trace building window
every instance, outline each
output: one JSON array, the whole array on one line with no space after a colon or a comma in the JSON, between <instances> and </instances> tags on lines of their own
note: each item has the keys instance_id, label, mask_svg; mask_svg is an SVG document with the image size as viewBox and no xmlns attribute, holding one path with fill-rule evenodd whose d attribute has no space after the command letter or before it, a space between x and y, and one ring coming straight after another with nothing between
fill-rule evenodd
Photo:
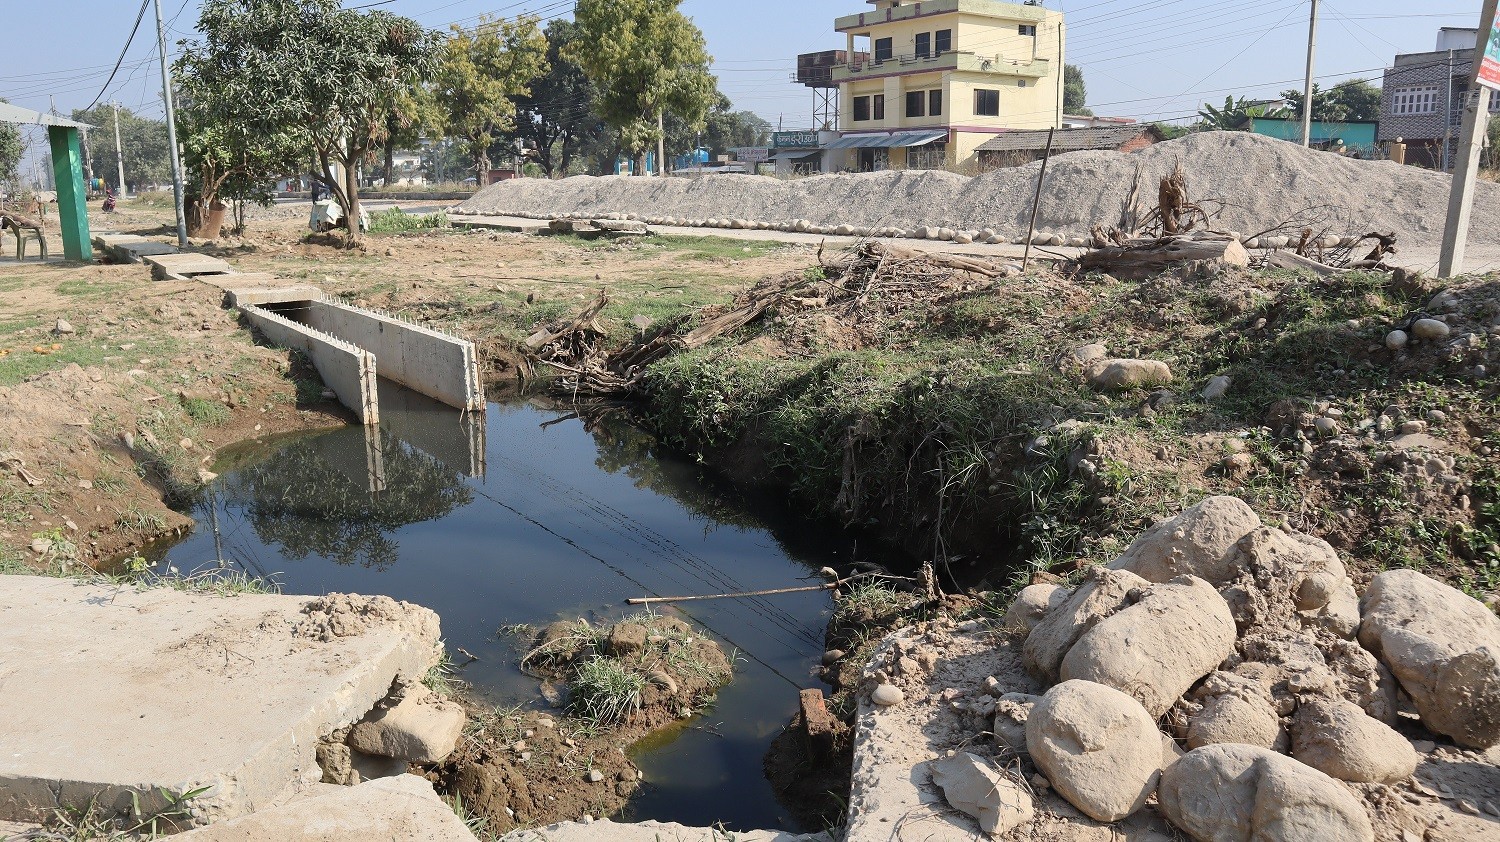
<instances>
[{"instance_id":1,"label":"building window","mask_svg":"<svg viewBox=\"0 0 1500 842\"><path fill-rule=\"evenodd\" d=\"M975 89L975 114L979 116L999 116L999 90Z\"/></svg>"},{"instance_id":2,"label":"building window","mask_svg":"<svg viewBox=\"0 0 1500 842\"><path fill-rule=\"evenodd\" d=\"M872 96L872 111L873 119L877 121L885 119L885 97L882 93Z\"/></svg>"},{"instance_id":3,"label":"building window","mask_svg":"<svg viewBox=\"0 0 1500 842\"><path fill-rule=\"evenodd\" d=\"M1027 25L1023 24L1018 27L1019 34L1023 36L1030 36L1035 37L1037 34L1037 29L1035 25Z\"/></svg>"},{"instance_id":4,"label":"building window","mask_svg":"<svg viewBox=\"0 0 1500 842\"><path fill-rule=\"evenodd\" d=\"M1435 113L1439 95L1438 86L1397 87L1392 94L1392 113L1399 115L1425 115Z\"/></svg>"},{"instance_id":5,"label":"building window","mask_svg":"<svg viewBox=\"0 0 1500 842\"><path fill-rule=\"evenodd\" d=\"M926 116L926 92L920 91L914 91L906 93L906 99L905 116L909 118Z\"/></svg>"},{"instance_id":6,"label":"building window","mask_svg":"<svg viewBox=\"0 0 1500 842\"><path fill-rule=\"evenodd\" d=\"M869 96L858 96L853 98L853 108L854 114L853 118L855 122L862 122L871 120L871 104Z\"/></svg>"},{"instance_id":7,"label":"building window","mask_svg":"<svg viewBox=\"0 0 1500 842\"><path fill-rule=\"evenodd\" d=\"M946 163L946 143L931 143L924 146L914 147L908 150L907 168L913 170L921 170L942 169Z\"/></svg>"},{"instance_id":8,"label":"building window","mask_svg":"<svg viewBox=\"0 0 1500 842\"><path fill-rule=\"evenodd\" d=\"M1488 111L1493 112L1500 111L1500 90L1490 90L1489 96Z\"/></svg>"},{"instance_id":9,"label":"building window","mask_svg":"<svg viewBox=\"0 0 1500 842\"><path fill-rule=\"evenodd\" d=\"M936 54L941 55L952 50L952 29L946 29L935 32L935 48Z\"/></svg>"},{"instance_id":10,"label":"building window","mask_svg":"<svg viewBox=\"0 0 1500 842\"><path fill-rule=\"evenodd\" d=\"M889 61L892 57L892 39L888 37L884 38L876 39L874 43L874 61L878 62Z\"/></svg>"},{"instance_id":11,"label":"building window","mask_svg":"<svg viewBox=\"0 0 1500 842\"><path fill-rule=\"evenodd\" d=\"M936 117L943 114L943 92L940 90L933 90L929 92L928 115Z\"/></svg>"},{"instance_id":12,"label":"building window","mask_svg":"<svg viewBox=\"0 0 1500 842\"><path fill-rule=\"evenodd\" d=\"M931 54L931 33L918 33L915 37L915 55L919 58L928 58Z\"/></svg>"}]
</instances>

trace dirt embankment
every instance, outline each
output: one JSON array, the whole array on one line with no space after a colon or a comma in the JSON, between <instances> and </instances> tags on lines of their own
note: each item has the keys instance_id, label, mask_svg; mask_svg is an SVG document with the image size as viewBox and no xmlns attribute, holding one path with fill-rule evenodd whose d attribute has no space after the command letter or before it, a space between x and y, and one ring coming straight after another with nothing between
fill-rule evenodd
<instances>
[{"instance_id":1,"label":"dirt embankment","mask_svg":"<svg viewBox=\"0 0 1500 842\"><path fill-rule=\"evenodd\" d=\"M335 402L325 401L316 373L283 350L260 346L220 305L220 291L192 282L151 283L142 266L7 265L0 269L0 453L0 569L57 568L76 563L95 565L192 526L191 520L168 507L189 495L219 448L231 443L297 430L343 424L348 418Z\"/></svg>"},{"instance_id":2,"label":"dirt embankment","mask_svg":"<svg viewBox=\"0 0 1500 842\"><path fill-rule=\"evenodd\" d=\"M1500 359L1500 285L1488 278L1465 279L1446 289L1414 277L1353 273L1323 278L1273 271L1187 269L1137 283L1101 276L1068 277L1048 272L996 282L937 267L887 262L776 280L787 292L749 326L704 348L668 357L651 368L641 383L645 419L663 435L746 482L783 487L812 513L872 527L963 581L1003 588L1027 583L1035 573L1063 575L1114 556L1122 536L1213 493L1236 495L1286 525L1323 535L1361 570L1411 565L1481 593L1500 583L1500 483L1492 454L1500 444L1494 371Z\"/></svg>"}]
</instances>

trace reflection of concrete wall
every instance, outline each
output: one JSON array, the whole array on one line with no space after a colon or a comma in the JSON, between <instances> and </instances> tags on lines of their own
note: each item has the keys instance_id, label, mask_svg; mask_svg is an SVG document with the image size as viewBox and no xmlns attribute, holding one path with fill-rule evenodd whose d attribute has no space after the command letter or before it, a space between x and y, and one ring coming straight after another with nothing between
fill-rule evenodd
<instances>
[{"instance_id":1,"label":"reflection of concrete wall","mask_svg":"<svg viewBox=\"0 0 1500 842\"><path fill-rule=\"evenodd\" d=\"M319 460L348 480L354 489L364 489L371 495L385 490L384 459L381 428L377 426L365 426L364 448L356 449L348 445L348 440L341 436L322 436L309 439L308 446Z\"/></svg>"},{"instance_id":2,"label":"reflection of concrete wall","mask_svg":"<svg viewBox=\"0 0 1500 842\"><path fill-rule=\"evenodd\" d=\"M482 412L475 413L461 412L417 392L385 382L381 387L379 396L382 426L394 437L435 458L453 470L464 472L471 477L483 477L485 472L485 418Z\"/></svg>"},{"instance_id":3,"label":"reflection of concrete wall","mask_svg":"<svg viewBox=\"0 0 1500 842\"><path fill-rule=\"evenodd\" d=\"M296 322L257 306L246 304L239 309L253 326L275 345L305 352L325 383L338 397L341 403L353 411L365 425L376 425L379 420L376 398L376 357L340 338Z\"/></svg>"},{"instance_id":4,"label":"reflection of concrete wall","mask_svg":"<svg viewBox=\"0 0 1500 842\"><path fill-rule=\"evenodd\" d=\"M483 409L484 397L479 382L477 352L470 342L369 310L329 301L310 301L298 312L307 325L348 342L373 354L378 361L382 376L460 409Z\"/></svg>"}]
</instances>

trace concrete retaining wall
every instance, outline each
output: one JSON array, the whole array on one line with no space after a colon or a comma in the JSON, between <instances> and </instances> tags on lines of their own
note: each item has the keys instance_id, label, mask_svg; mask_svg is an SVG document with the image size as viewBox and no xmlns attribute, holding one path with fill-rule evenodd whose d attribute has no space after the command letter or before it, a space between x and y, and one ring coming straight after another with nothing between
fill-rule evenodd
<instances>
[{"instance_id":1,"label":"concrete retaining wall","mask_svg":"<svg viewBox=\"0 0 1500 842\"><path fill-rule=\"evenodd\" d=\"M454 407L467 410L484 408L484 395L480 383L477 353L472 343L434 330L405 322L384 314L340 302L324 300L307 302L306 310L299 310L298 316L309 326L372 353L379 362L381 376Z\"/></svg>"},{"instance_id":2,"label":"concrete retaining wall","mask_svg":"<svg viewBox=\"0 0 1500 842\"><path fill-rule=\"evenodd\" d=\"M268 340L277 345L306 352L325 383L338 397L341 403L353 411L366 426L378 424L376 356L341 339L254 305L240 304L240 311Z\"/></svg>"}]
</instances>

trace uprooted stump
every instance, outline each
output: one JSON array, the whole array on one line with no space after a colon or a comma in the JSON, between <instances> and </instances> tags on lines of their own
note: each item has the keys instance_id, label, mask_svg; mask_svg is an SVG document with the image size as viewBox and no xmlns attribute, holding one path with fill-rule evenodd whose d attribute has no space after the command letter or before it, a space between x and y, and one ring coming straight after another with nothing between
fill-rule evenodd
<instances>
[{"instance_id":1,"label":"uprooted stump","mask_svg":"<svg viewBox=\"0 0 1500 842\"><path fill-rule=\"evenodd\" d=\"M1125 245L1109 246L1095 249L1079 257L1073 267L1082 272L1106 273L1121 279L1139 279L1156 275L1175 266L1194 263L1246 267L1250 264L1249 252L1236 240L1223 234L1200 234L1190 237L1165 237L1153 240L1128 241Z\"/></svg>"}]
</instances>

